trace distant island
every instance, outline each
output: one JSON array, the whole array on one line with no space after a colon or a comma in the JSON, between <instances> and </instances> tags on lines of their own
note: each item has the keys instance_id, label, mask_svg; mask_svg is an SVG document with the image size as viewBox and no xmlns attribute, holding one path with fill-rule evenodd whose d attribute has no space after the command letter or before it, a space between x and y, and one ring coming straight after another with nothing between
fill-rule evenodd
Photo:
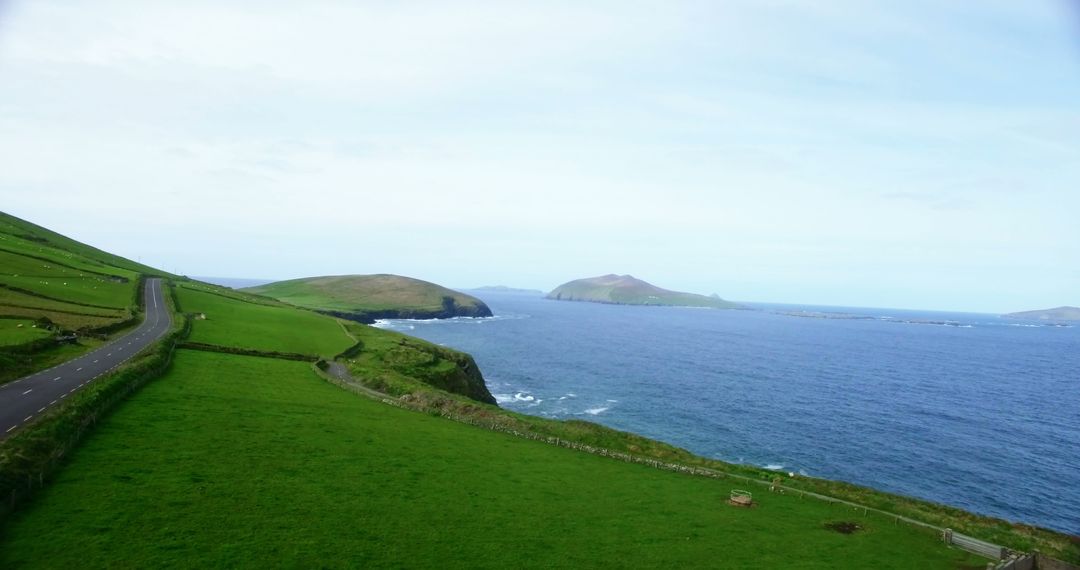
<instances>
[{"instance_id":1,"label":"distant island","mask_svg":"<svg viewBox=\"0 0 1080 570\"><path fill-rule=\"evenodd\" d=\"M613 304L666 306L699 307L725 309L738 308L739 305L722 299L716 295L708 296L664 289L628 275L607 274L603 276L574 280L559 286L548 294L545 298L564 301L579 301Z\"/></svg>"},{"instance_id":2,"label":"distant island","mask_svg":"<svg viewBox=\"0 0 1080 570\"><path fill-rule=\"evenodd\" d=\"M311 277L277 282L243 289L248 292L259 294L334 316L364 323L371 323L378 319L432 319L462 317L492 317L491 309L482 301L474 297L423 280L389 274Z\"/></svg>"},{"instance_id":3,"label":"distant island","mask_svg":"<svg viewBox=\"0 0 1080 570\"><path fill-rule=\"evenodd\" d=\"M1007 318L1027 320L1060 321L1080 321L1080 308L1069 306L1063 306L1055 308L1042 310L1036 310L1010 313L1003 316Z\"/></svg>"},{"instance_id":4,"label":"distant island","mask_svg":"<svg viewBox=\"0 0 1080 570\"><path fill-rule=\"evenodd\" d=\"M496 285L492 286L484 286L467 289L471 291L486 292L509 293L521 294L544 295L543 291L535 289L516 288L503 285Z\"/></svg>"}]
</instances>

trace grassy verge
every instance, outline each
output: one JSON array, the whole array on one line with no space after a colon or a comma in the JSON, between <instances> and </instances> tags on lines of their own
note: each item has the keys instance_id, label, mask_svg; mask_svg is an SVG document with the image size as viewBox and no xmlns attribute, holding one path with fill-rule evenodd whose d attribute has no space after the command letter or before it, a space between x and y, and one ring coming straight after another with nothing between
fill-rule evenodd
<instances>
[{"instance_id":1,"label":"grassy verge","mask_svg":"<svg viewBox=\"0 0 1080 570\"><path fill-rule=\"evenodd\" d=\"M872 515L864 516L795 496L761 493L753 510L727 506L729 484L604 459L387 406L349 394L318 379L306 363L180 350L168 374L139 391L98 427L34 504L3 527L0 566L225 567L669 567L930 568L984 567L984 561L942 546L934 536ZM847 536L825 527L839 520L855 520L863 529Z\"/></svg>"}]
</instances>

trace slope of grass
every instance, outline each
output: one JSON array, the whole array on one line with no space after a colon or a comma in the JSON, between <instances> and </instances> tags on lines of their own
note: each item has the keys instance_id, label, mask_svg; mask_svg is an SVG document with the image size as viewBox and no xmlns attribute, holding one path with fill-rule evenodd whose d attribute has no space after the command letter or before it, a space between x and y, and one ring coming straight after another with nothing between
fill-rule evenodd
<instances>
[{"instance_id":1,"label":"slope of grass","mask_svg":"<svg viewBox=\"0 0 1080 570\"><path fill-rule=\"evenodd\" d=\"M107 319L119 319L126 318L129 314L127 309L94 307L75 303L46 298L0 286L0 312L5 312L4 307L17 307L29 309L40 309L46 311L63 312L80 315L101 317Z\"/></svg>"},{"instance_id":2,"label":"slope of grass","mask_svg":"<svg viewBox=\"0 0 1080 570\"><path fill-rule=\"evenodd\" d=\"M439 368L430 365L424 354L445 349L418 339L363 325L348 323L349 330L362 344L362 350L347 355L343 361L354 377L367 387L402 399L415 409L458 418L466 422L545 437L558 438L623 453L712 470L752 479L761 484L771 483L779 473L750 465L732 464L695 455L687 450L659 441L585 421L571 420L556 420L512 412L447 393L442 388ZM1036 550L1073 563L1080 563L1080 540L1054 531L970 513L961 509L838 481L800 476L795 478L783 477L783 484L789 488L819 493L954 530L1024 552Z\"/></svg>"},{"instance_id":3,"label":"slope of grass","mask_svg":"<svg viewBox=\"0 0 1080 570\"><path fill-rule=\"evenodd\" d=\"M100 426L33 506L4 526L1 567L443 567L575 567L932 568L983 567L979 560L942 546L933 535L794 496L759 493L756 509L738 509L724 504L732 484L649 469L482 430L365 400L322 382L302 363L180 350L169 374L145 387ZM825 523L853 519L866 529L847 536L827 529Z\"/></svg>"},{"instance_id":4,"label":"slope of grass","mask_svg":"<svg viewBox=\"0 0 1080 570\"><path fill-rule=\"evenodd\" d=\"M52 334L49 330L37 327L35 321L30 319L4 318L0 318L0 346L4 346L21 344L35 340L35 339L48 337Z\"/></svg>"},{"instance_id":5,"label":"slope of grass","mask_svg":"<svg viewBox=\"0 0 1080 570\"><path fill-rule=\"evenodd\" d=\"M363 377L370 387L389 394L400 395L414 392L419 386L460 395L479 402L495 404L495 399L490 393L476 364L470 355L435 345L426 341L398 333L347 321L344 325L352 336L359 341L360 349L348 352L347 359L352 373Z\"/></svg>"},{"instance_id":6,"label":"slope of grass","mask_svg":"<svg viewBox=\"0 0 1080 570\"><path fill-rule=\"evenodd\" d=\"M186 284L176 288L182 311L203 314L207 318L195 320L190 341L228 347L329 356L335 355L354 344L333 318L295 307L258 304L220 295L204 286L198 289Z\"/></svg>"},{"instance_id":7,"label":"slope of grass","mask_svg":"<svg viewBox=\"0 0 1080 570\"><path fill-rule=\"evenodd\" d=\"M297 305L316 309L352 313L362 313L386 311L398 311L419 313L437 313L445 310L450 306L456 314L467 316L490 316L490 311L483 302L476 298L429 282L395 275L353 275L316 277L277 282L246 289L248 291L268 296Z\"/></svg>"},{"instance_id":8,"label":"slope of grass","mask_svg":"<svg viewBox=\"0 0 1080 570\"><path fill-rule=\"evenodd\" d=\"M133 274L170 275L159 270L98 249L4 212L0 212L0 249L23 249L22 253L50 256L57 260L66 259L68 263L87 263L101 267L104 273L117 274L116 269L127 271Z\"/></svg>"}]
</instances>

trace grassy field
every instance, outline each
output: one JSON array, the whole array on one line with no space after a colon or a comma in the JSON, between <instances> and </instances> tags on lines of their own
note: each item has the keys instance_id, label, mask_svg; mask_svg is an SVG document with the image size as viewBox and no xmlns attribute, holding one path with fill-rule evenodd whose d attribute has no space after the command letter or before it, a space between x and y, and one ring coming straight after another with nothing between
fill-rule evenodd
<instances>
[{"instance_id":1,"label":"grassy field","mask_svg":"<svg viewBox=\"0 0 1080 570\"><path fill-rule=\"evenodd\" d=\"M159 270L98 249L27 221L18 218L4 212L0 212L0 249L9 250L24 254L48 258L68 265L85 268L107 274L130 277L142 274L170 275Z\"/></svg>"},{"instance_id":2,"label":"grassy field","mask_svg":"<svg viewBox=\"0 0 1080 570\"><path fill-rule=\"evenodd\" d=\"M0 335L0 384L54 365L83 353L98 345L101 340L92 338L131 318L140 271L161 274L152 269L86 245L0 211L0 318ZM78 331L81 336L77 344L37 347L29 352L20 344L47 335L42 328L12 328L7 325L16 322L35 322L44 319L63 330Z\"/></svg>"},{"instance_id":3,"label":"grassy field","mask_svg":"<svg viewBox=\"0 0 1080 570\"><path fill-rule=\"evenodd\" d=\"M437 312L444 308L444 298L450 297L458 307L476 309L484 305L479 299L426 281L393 275L347 275L308 278L277 282L247 289L249 291L268 296L297 305L311 308L347 312L397 310L426 311Z\"/></svg>"},{"instance_id":4,"label":"grassy field","mask_svg":"<svg viewBox=\"0 0 1080 570\"><path fill-rule=\"evenodd\" d=\"M309 311L283 305L277 306L254 303L212 292L214 288L185 284L176 288L183 312L205 314L205 320L196 320L190 340L220 346L327 356L332 356L349 347L353 342L334 319Z\"/></svg>"},{"instance_id":5,"label":"grassy field","mask_svg":"<svg viewBox=\"0 0 1080 570\"><path fill-rule=\"evenodd\" d=\"M32 341L39 338L49 337L52 333L46 329L36 327L35 320L27 319L0 318L0 346L5 346L21 344Z\"/></svg>"},{"instance_id":6,"label":"grassy field","mask_svg":"<svg viewBox=\"0 0 1080 570\"><path fill-rule=\"evenodd\" d=\"M403 567L526 567L983 568L985 562L942 546L933 535L794 496L758 493L759 507L744 510L724 504L733 484L645 468L495 433L366 400L320 381L304 363L180 350L171 371L136 394L96 430L33 505L3 527L0 567ZM865 528L848 536L825 528L826 522L852 520Z\"/></svg>"}]
</instances>

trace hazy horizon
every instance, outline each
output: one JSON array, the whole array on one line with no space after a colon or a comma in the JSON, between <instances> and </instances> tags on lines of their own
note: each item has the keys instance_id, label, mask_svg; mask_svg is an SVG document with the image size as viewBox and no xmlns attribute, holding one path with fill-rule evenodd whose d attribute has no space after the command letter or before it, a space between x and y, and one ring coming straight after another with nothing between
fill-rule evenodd
<instances>
[{"instance_id":1,"label":"hazy horizon","mask_svg":"<svg viewBox=\"0 0 1080 570\"><path fill-rule=\"evenodd\" d=\"M203 1L166 5L119 1L84 3L0 1L0 209L86 243L170 271L191 275L284 279L331 274L398 273L453 287L496 285L549 290L566 281L609 273L629 274L663 287L741 301L998 313L1080 304L1080 191L1080 14L1070 2L855 2L504 3L260 3L257 10Z\"/></svg>"}]
</instances>

